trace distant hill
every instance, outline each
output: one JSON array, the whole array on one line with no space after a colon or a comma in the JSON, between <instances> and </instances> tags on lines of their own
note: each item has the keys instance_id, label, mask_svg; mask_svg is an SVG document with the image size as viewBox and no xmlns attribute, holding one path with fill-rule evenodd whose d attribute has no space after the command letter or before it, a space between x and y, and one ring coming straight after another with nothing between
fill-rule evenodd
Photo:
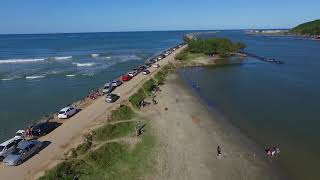
<instances>
[{"instance_id":1,"label":"distant hill","mask_svg":"<svg viewBox=\"0 0 320 180\"><path fill-rule=\"evenodd\" d=\"M320 35L320 19L318 20L316 20L301 24L295 27L289 31L290 33L302 35Z\"/></svg>"}]
</instances>

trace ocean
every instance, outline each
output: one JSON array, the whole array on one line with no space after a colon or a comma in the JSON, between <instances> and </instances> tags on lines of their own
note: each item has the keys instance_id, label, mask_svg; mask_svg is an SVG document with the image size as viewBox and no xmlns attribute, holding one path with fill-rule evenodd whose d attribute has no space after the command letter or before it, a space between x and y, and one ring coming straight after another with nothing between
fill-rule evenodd
<instances>
[{"instance_id":1,"label":"ocean","mask_svg":"<svg viewBox=\"0 0 320 180\"><path fill-rule=\"evenodd\" d=\"M56 112L61 108L86 96L93 89L104 86L103 84L118 77L122 74L143 63L150 57L155 55L170 47L174 46L182 42L182 38L186 31L172 31L168 32L130 32L108 33L87 33L65 34L46 34L24 35L0 35L0 118L2 126L0 133L0 142L13 136L17 130L38 121L47 114Z\"/></svg>"},{"instance_id":2,"label":"ocean","mask_svg":"<svg viewBox=\"0 0 320 180\"><path fill-rule=\"evenodd\" d=\"M183 69L179 72L183 79L191 87L196 84L200 87L194 90L208 105L221 113L234 125L260 146L262 155L265 147L279 146L281 151L279 158L270 161L270 166L277 164L288 175L290 179L320 179L320 175L317 170L320 159L320 145L318 142L320 135L319 126L320 128L320 113L319 109L320 89L319 76L320 78L320 42L295 37L252 35L248 35L241 31L222 31L213 36L220 37L226 37L236 41L241 41L247 44L245 51L261 56L283 61L285 64L280 65L263 62L248 56L242 63L237 63L231 66L207 67L200 67Z\"/></svg>"}]
</instances>

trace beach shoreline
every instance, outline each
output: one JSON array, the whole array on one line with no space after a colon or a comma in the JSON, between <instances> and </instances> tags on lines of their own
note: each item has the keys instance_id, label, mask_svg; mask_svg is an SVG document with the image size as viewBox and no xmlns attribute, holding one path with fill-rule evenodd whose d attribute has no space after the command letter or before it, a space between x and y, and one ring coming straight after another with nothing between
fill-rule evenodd
<instances>
[{"instance_id":1,"label":"beach shoreline","mask_svg":"<svg viewBox=\"0 0 320 180\"><path fill-rule=\"evenodd\" d=\"M149 117L153 117L154 125L161 143L159 150L156 179L286 179L285 177L274 164L269 163L264 151L229 122L211 108L206 105L201 99L177 74L170 74L165 83L161 88L162 90L157 99L159 103L158 107L151 108L151 110L147 110ZM216 147L221 146L222 152L221 157L217 157Z\"/></svg>"},{"instance_id":2,"label":"beach shoreline","mask_svg":"<svg viewBox=\"0 0 320 180\"><path fill-rule=\"evenodd\" d=\"M110 111L128 100L128 99L140 86L157 72L159 71L159 68L150 67L149 69L151 73L147 76L140 73L134 78L116 89L113 93L120 95L120 99L116 103L108 104L105 101L104 96L100 96L91 103L69 119L65 120L63 124L47 135L39 138L40 141L45 142L46 146L37 154L29 159L29 160L18 166L12 167L7 167L2 164L0 166L0 179L35 179L42 176L45 172L64 160L64 154L70 149L75 147L82 142L82 137L87 131L102 125L107 121L107 116ZM162 67L172 61L176 53L178 53L186 47L183 46L174 52L161 60L162 61L156 62Z\"/></svg>"}]
</instances>

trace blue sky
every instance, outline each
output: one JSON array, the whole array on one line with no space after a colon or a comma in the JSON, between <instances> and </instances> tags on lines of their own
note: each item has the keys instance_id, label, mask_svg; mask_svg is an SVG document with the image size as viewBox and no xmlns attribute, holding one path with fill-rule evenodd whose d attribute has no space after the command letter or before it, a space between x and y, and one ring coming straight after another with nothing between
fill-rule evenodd
<instances>
[{"instance_id":1,"label":"blue sky","mask_svg":"<svg viewBox=\"0 0 320 180\"><path fill-rule=\"evenodd\" d=\"M142 0L0 0L0 34L15 33L84 32L132 31L172 30L224 29L268 28L289 28L303 22L320 18L319 10L320 4L320 0L306 0L302 1L290 0L268 0L264 1L234 0L219 1L215 0Z\"/></svg>"}]
</instances>

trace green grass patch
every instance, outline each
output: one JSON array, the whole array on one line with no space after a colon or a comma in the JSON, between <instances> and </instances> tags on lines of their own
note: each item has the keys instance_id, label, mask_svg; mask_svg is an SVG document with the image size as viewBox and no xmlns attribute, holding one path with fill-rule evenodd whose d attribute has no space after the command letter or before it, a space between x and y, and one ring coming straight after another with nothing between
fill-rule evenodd
<instances>
[{"instance_id":1,"label":"green grass patch","mask_svg":"<svg viewBox=\"0 0 320 180\"><path fill-rule=\"evenodd\" d=\"M152 94L152 90L154 89L156 85L156 81L152 78L150 79L143 84L142 88L144 91L145 96L150 96Z\"/></svg>"},{"instance_id":2,"label":"green grass patch","mask_svg":"<svg viewBox=\"0 0 320 180\"><path fill-rule=\"evenodd\" d=\"M59 179L67 180L71 180L76 176L90 176L93 169L92 168L92 167L83 160L72 160L68 161L65 161L57 165L56 167L45 173L46 174L38 179L41 180L61 180Z\"/></svg>"},{"instance_id":3,"label":"green grass patch","mask_svg":"<svg viewBox=\"0 0 320 180\"><path fill-rule=\"evenodd\" d=\"M189 52L186 50L184 51L183 51L179 53L175 56L175 59L181 61L188 61L200 58L205 58L209 56L203 53L193 53Z\"/></svg>"},{"instance_id":4,"label":"green grass patch","mask_svg":"<svg viewBox=\"0 0 320 180\"><path fill-rule=\"evenodd\" d=\"M122 122L120 123L112 124L108 124L102 127L97 129L94 131L93 140L98 141L104 141L116 138L123 137L128 135L132 132L135 132L135 122Z\"/></svg>"},{"instance_id":5,"label":"green grass patch","mask_svg":"<svg viewBox=\"0 0 320 180\"><path fill-rule=\"evenodd\" d=\"M100 179L107 179L124 180L129 179L134 180L143 179L144 176L150 173L152 173L155 162L155 159L153 155L153 151L156 144L157 143L155 138L152 134L151 129L146 125L146 131L141 137L141 141L136 144L133 149L130 149L128 145L115 142L105 144L98 149L92 152L88 152L84 158L80 160L65 161L46 173L45 176L41 177L40 180L57 180L62 179L71 180L74 176L79 176L79 179L83 180Z\"/></svg>"},{"instance_id":6,"label":"green grass patch","mask_svg":"<svg viewBox=\"0 0 320 180\"><path fill-rule=\"evenodd\" d=\"M75 150L77 154L77 155L81 155L84 154L90 150L92 145L92 142L88 142L90 141L86 142L85 142L77 146L77 148Z\"/></svg>"},{"instance_id":7,"label":"green grass patch","mask_svg":"<svg viewBox=\"0 0 320 180\"><path fill-rule=\"evenodd\" d=\"M125 105L121 105L120 107L115 110L112 110L111 113L111 121L118 121L125 120L129 120L133 118L134 118L135 114L133 110L132 111L131 107Z\"/></svg>"}]
</instances>

